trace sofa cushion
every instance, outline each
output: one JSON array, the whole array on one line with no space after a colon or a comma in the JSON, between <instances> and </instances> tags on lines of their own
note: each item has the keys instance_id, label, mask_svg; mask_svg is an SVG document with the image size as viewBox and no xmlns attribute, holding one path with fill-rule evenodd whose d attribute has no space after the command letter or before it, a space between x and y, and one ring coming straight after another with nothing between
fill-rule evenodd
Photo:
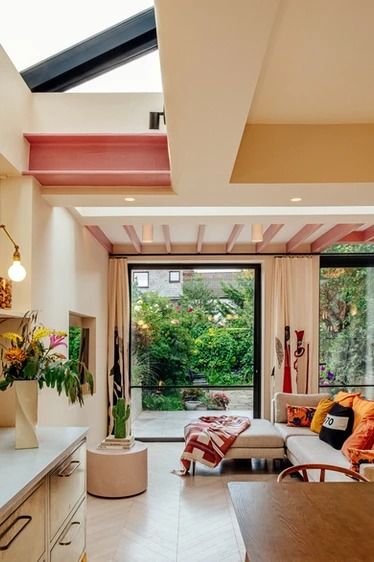
<instances>
[{"instance_id":1,"label":"sofa cushion","mask_svg":"<svg viewBox=\"0 0 374 562\"><path fill-rule=\"evenodd\" d=\"M287 447L288 453L293 464L330 464L350 468L350 464L341 451L333 449L330 445L318 439L318 435L311 433L316 438L312 439L308 436L290 436L287 441ZM342 474L326 471L326 481L347 481L347 477ZM308 471L312 480L319 481L319 472L312 471Z\"/></svg>"},{"instance_id":2,"label":"sofa cushion","mask_svg":"<svg viewBox=\"0 0 374 562\"><path fill-rule=\"evenodd\" d=\"M250 427L238 435L231 448L278 448L284 446L283 438L271 422L265 419L252 419Z\"/></svg>"},{"instance_id":3,"label":"sofa cushion","mask_svg":"<svg viewBox=\"0 0 374 562\"><path fill-rule=\"evenodd\" d=\"M287 422L287 404L291 404L297 406L305 406L316 407L322 398L328 398L329 394L325 393L317 394L303 394L285 393L279 392L274 394L274 422L285 423Z\"/></svg>"},{"instance_id":4,"label":"sofa cushion","mask_svg":"<svg viewBox=\"0 0 374 562\"><path fill-rule=\"evenodd\" d=\"M334 397L334 401L337 402L343 406L347 407L351 407L353 406L353 402L355 397L361 397L361 392L355 393L343 391L339 391Z\"/></svg>"},{"instance_id":5,"label":"sofa cushion","mask_svg":"<svg viewBox=\"0 0 374 562\"><path fill-rule=\"evenodd\" d=\"M287 425L294 427L310 427L316 408L307 406L301 406L287 405Z\"/></svg>"},{"instance_id":6,"label":"sofa cushion","mask_svg":"<svg viewBox=\"0 0 374 562\"><path fill-rule=\"evenodd\" d=\"M286 444L289 437L294 436L298 437L299 436L306 436L311 437L318 438L318 435L314 433L307 427L292 427L282 423L275 423L274 425L277 430L283 438Z\"/></svg>"},{"instance_id":7,"label":"sofa cushion","mask_svg":"<svg viewBox=\"0 0 374 562\"><path fill-rule=\"evenodd\" d=\"M367 419L374 419L374 400L368 400L364 398L360 397L355 397L353 401L354 421L354 425L353 429L355 430L361 421Z\"/></svg>"},{"instance_id":8,"label":"sofa cushion","mask_svg":"<svg viewBox=\"0 0 374 562\"><path fill-rule=\"evenodd\" d=\"M348 451L350 448L362 450L368 450L374 448L374 419L368 419L360 422L360 423L353 432L347 439L344 443L342 447L342 451L347 458L351 458Z\"/></svg>"},{"instance_id":9,"label":"sofa cushion","mask_svg":"<svg viewBox=\"0 0 374 562\"><path fill-rule=\"evenodd\" d=\"M340 450L346 440L352 432L354 415L352 408L342 406L338 403L335 403L327 415L320 431L319 438L327 443L336 449Z\"/></svg>"},{"instance_id":10,"label":"sofa cushion","mask_svg":"<svg viewBox=\"0 0 374 562\"><path fill-rule=\"evenodd\" d=\"M310 428L313 432L318 433L320 432L321 428L327 414L330 410L334 404L333 400L329 398L320 400L315 413L312 420Z\"/></svg>"}]
</instances>

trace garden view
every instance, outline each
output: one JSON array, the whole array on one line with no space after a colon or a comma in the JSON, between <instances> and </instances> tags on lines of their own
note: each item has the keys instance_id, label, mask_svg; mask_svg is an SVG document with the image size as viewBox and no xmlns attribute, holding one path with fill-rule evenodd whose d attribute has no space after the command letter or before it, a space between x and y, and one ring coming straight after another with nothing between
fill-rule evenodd
<instances>
[{"instance_id":1,"label":"garden view","mask_svg":"<svg viewBox=\"0 0 374 562\"><path fill-rule=\"evenodd\" d=\"M219 392L218 386L222 389L234 386L244 386L246 390L246 401L249 408L248 388L253 382L254 316L254 269L230 270L181 270L179 288L173 287L172 297L168 296L168 280L163 281L163 270L149 270L149 287L141 289L135 281L132 285L132 302L131 385L142 387L142 409L163 410L177 410L192 407L197 403L203 408L221 409L227 406L233 394ZM158 290L152 290L152 283ZM235 406L231 400L230 408Z\"/></svg>"}]
</instances>

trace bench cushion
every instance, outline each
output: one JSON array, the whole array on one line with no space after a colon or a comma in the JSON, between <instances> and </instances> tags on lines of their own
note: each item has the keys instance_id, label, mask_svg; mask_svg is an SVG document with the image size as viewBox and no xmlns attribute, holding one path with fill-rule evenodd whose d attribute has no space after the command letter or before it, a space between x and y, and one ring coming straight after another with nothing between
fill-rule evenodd
<instances>
[{"instance_id":1,"label":"bench cushion","mask_svg":"<svg viewBox=\"0 0 374 562\"><path fill-rule=\"evenodd\" d=\"M274 425L280 434L284 439L286 445L289 437L294 436L304 436L313 437L318 439L318 434L313 432L307 427L294 427L288 426L283 423L275 423Z\"/></svg>"},{"instance_id":2,"label":"bench cushion","mask_svg":"<svg viewBox=\"0 0 374 562\"><path fill-rule=\"evenodd\" d=\"M269 420L261 419L253 419L249 428L248 428L238 436L232 446L232 448L258 448L262 449L267 448L278 448L284 446L284 441L281 435Z\"/></svg>"}]
</instances>

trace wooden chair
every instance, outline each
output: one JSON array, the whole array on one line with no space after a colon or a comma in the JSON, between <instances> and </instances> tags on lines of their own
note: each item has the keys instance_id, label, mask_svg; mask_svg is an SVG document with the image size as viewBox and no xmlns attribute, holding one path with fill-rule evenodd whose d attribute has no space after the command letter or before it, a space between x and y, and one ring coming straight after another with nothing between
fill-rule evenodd
<instances>
[{"instance_id":1,"label":"wooden chair","mask_svg":"<svg viewBox=\"0 0 374 562\"><path fill-rule=\"evenodd\" d=\"M323 464L302 464L300 465L295 465L285 469L278 475L277 482L281 482L288 476L297 473L302 476L302 480L305 482L309 482L308 474L308 470L320 470L320 477L319 482L325 482L325 473L327 470L337 472L344 474L348 477L357 481L362 482L370 482L367 478L347 468L342 467L333 465Z\"/></svg>"}]
</instances>

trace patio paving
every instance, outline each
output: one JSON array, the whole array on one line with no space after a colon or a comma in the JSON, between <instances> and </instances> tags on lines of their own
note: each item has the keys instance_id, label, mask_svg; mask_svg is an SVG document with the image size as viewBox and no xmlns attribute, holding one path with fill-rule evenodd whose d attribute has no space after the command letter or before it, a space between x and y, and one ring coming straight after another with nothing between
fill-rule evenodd
<instances>
[{"instance_id":1,"label":"patio paving","mask_svg":"<svg viewBox=\"0 0 374 562\"><path fill-rule=\"evenodd\" d=\"M177 411L151 411L143 410L133 423L133 432L136 439L149 439L153 441L162 440L184 441L183 434L184 426L192 420L201 416L222 415L240 415L253 418L253 411L248 409L219 411L221 410L204 410L198 409L190 411L185 410Z\"/></svg>"}]
</instances>

